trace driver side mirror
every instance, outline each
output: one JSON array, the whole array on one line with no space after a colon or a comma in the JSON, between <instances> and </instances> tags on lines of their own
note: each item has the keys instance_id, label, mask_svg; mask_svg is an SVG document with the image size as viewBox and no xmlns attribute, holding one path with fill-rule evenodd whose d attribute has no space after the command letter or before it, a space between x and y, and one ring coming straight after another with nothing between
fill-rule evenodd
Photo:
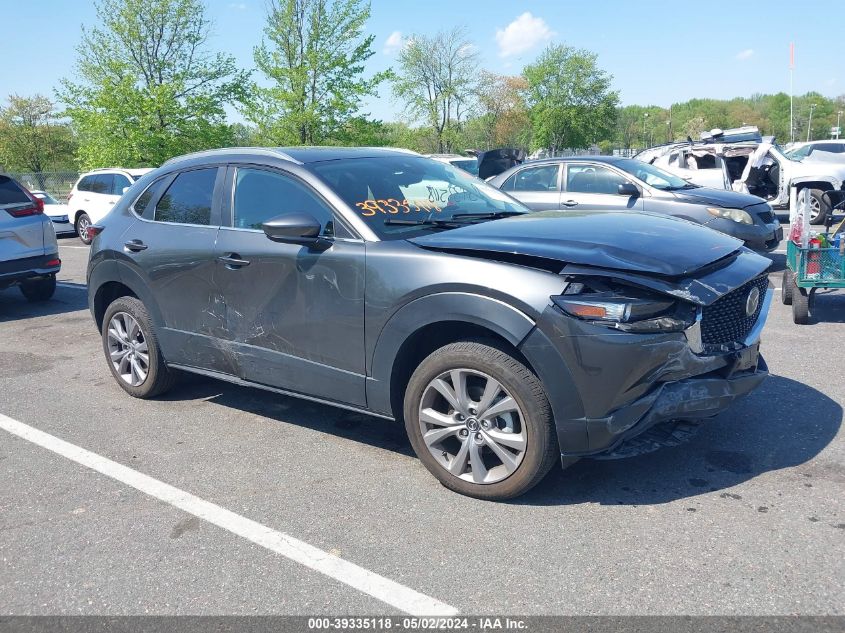
<instances>
[{"instance_id":1,"label":"driver side mirror","mask_svg":"<svg viewBox=\"0 0 845 633\"><path fill-rule=\"evenodd\" d=\"M269 239L277 242L304 245L311 247L320 247L327 248L333 243L320 235L322 227L319 221L308 213L299 212L280 215L262 223L262 230Z\"/></svg>"},{"instance_id":2,"label":"driver side mirror","mask_svg":"<svg viewBox=\"0 0 845 633\"><path fill-rule=\"evenodd\" d=\"M622 196L637 197L641 194L639 190L633 183L627 182L618 185L618 194Z\"/></svg>"}]
</instances>

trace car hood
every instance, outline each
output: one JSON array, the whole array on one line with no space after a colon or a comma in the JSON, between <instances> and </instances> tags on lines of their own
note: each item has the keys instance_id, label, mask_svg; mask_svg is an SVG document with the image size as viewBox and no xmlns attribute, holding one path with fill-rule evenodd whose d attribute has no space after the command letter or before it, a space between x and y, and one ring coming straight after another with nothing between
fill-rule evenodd
<instances>
[{"instance_id":1,"label":"car hood","mask_svg":"<svg viewBox=\"0 0 845 633\"><path fill-rule=\"evenodd\" d=\"M425 248L456 252L487 252L530 256L559 261L563 264L575 264L674 277L687 275L731 254L743 246L741 241L697 224L663 215L627 212L571 212L549 211L525 214L521 216L486 222L414 238L409 241Z\"/></svg>"},{"instance_id":2,"label":"car hood","mask_svg":"<svg viewBox=\"0 0 845 633\"><path fill-rule=\"evenodd\" d=\"M765 201L761 198L748 194L725 190L702 187L685 190L673 191L675 198L681 202L716 206L722 208L737 208L742 209L751 206L757 205Z\"/></svg>"}]
</instances>

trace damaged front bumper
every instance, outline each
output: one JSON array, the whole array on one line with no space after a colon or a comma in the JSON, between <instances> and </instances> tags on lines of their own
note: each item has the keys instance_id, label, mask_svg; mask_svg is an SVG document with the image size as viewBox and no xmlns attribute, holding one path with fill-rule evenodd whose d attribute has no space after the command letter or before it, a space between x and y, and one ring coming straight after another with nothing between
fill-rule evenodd
<instances>
[{"instance_id":1,"label":"damaged front bumper","mask_svg":"<svg viewBox=\"0 0 845 633\"><path fill-rule=\"evenodd\" d=\"M566 317L550 307L521 348L543 382L553 409L563 464L567 465L581 457L606 454L662 422L678 419L699 419L713 417L723 412L737 399L753 391L768 375L767 365L759 353L760 335L766 320L773 293L770 285L762 299L763 308L752 330L731 349L716 351L703 349L700 339L696 340L700 322L683 333L652 335L620 333Z\"/></svg>"},{"instance_id":2,"label":"damaged front bumper","mask_svg":"<svg viewBox=\"0 0 845 633\"><path fill-rule=\"evenodd\" d=\"M641 434L659 423L675 419L697 419L713 417L723 412L737 399L753 391L768 375L767 365L754 347L754 366L742 371L731 373L721 370L671 383L661 384L646 396L602 419L585 420L592 450L585 454L599 454L612 451L622 443ZM566 453L570 457L576 454Z\"/></svg>"}]
</instances>

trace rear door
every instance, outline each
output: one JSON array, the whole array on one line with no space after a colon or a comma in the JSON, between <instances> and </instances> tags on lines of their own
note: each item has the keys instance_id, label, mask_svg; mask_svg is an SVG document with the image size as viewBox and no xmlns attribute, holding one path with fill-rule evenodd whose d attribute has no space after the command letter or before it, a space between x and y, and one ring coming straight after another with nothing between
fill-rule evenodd
<instances>
[{"instance_id":1,"label":"rear door","mask_svg":"<svg viewBox=\"0 0 845 633\"><path fill-rule=\"evenodd\" d=\"M500 188L519 200L529 208L536 211L558 209L560 194L560 178L561 164L548 164L542 165L525 167L512 174Z\"/></svg>"},{"instance_id":2,"label":"rear door","mask_svg":"<svg viewBox=\"0 0 845 633\"><path fill-rule=\"evenodd\" d=\"M167 362L218 371L232 370L230 357L207 335L215 326L213 280L215 243L220 223L219 191L226 168L210 166L177 172L153 182L134 204L135 212L142 217L133 223L120 238L123 248L116 256L124 261L150 292L156 306L157 333Z\"/></svg>"},{"instance_id":3,"label":"rear door","mask_svg":"<svg viewBox=\"0 0 845 633\"><path fill-rule=\"evenodd\" d=\"M642 210L643 204L643 196L625 196L618 193L619 184L633 183L632 179L625 176L621 173L604 165L593 163L581 163L571 162L566 164L565 185L560 197L561 208L573 210Z\"/></svg>"},{"instance_id":4,"label":"rear door","mask_svg":"<svg viewBox=\"0 0 845 633\"><path fill-rule=\"evenodd\" d=\"M10 178L0 175L0 261L10 261L44 255L44 235L43 228L44 216L34 212L35 205L26 193Z\"/></svg>"}]
</instances>

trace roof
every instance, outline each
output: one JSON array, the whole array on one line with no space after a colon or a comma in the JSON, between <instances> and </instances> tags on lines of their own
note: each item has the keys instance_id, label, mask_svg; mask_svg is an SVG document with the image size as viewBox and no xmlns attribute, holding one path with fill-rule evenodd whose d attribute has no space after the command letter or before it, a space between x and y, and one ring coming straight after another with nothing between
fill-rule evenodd
<instances>
[{"instance_id":1,"label":"roof","mask_svg":"<svg viewBox=\"0 0 845 633\"><path fill-rule=\"evenodd\" d=\"M274 148L260 147L237 147L206 150L170 159L165 164L191 159L204 158L209 159L225 157L266 156L289 161L300 165L325 161L352 158L407 155L418 155L410 150L394 148L366 147L299 146Z\"/></svg>"},{"instance_id":2,"label":"roof","mask_svg":"<svg viewBox=\"0 0 845 633\"><path fill-rule=\"evenodd\" d=\"M111 167L107 167L105 168L101 168L93 169L85 173L89 174L103 172L115 171L119 171L127 173L134 176L139 176L148 173L155 168L133 168Z\"/></svg>"},{"instance_id":3,"label":"roof","mask_svg":"<svg viewBox=\"0 0 845 633\"><path fill-rule=\"evenodd\" d=\"M588 161L612 164L626 159L627 157L603 155L583 155L579 156L553 157L531 160L521 164L523 165L530 164L552 164L560 162L571 162Z\"/></svg>"}]
</instances>

